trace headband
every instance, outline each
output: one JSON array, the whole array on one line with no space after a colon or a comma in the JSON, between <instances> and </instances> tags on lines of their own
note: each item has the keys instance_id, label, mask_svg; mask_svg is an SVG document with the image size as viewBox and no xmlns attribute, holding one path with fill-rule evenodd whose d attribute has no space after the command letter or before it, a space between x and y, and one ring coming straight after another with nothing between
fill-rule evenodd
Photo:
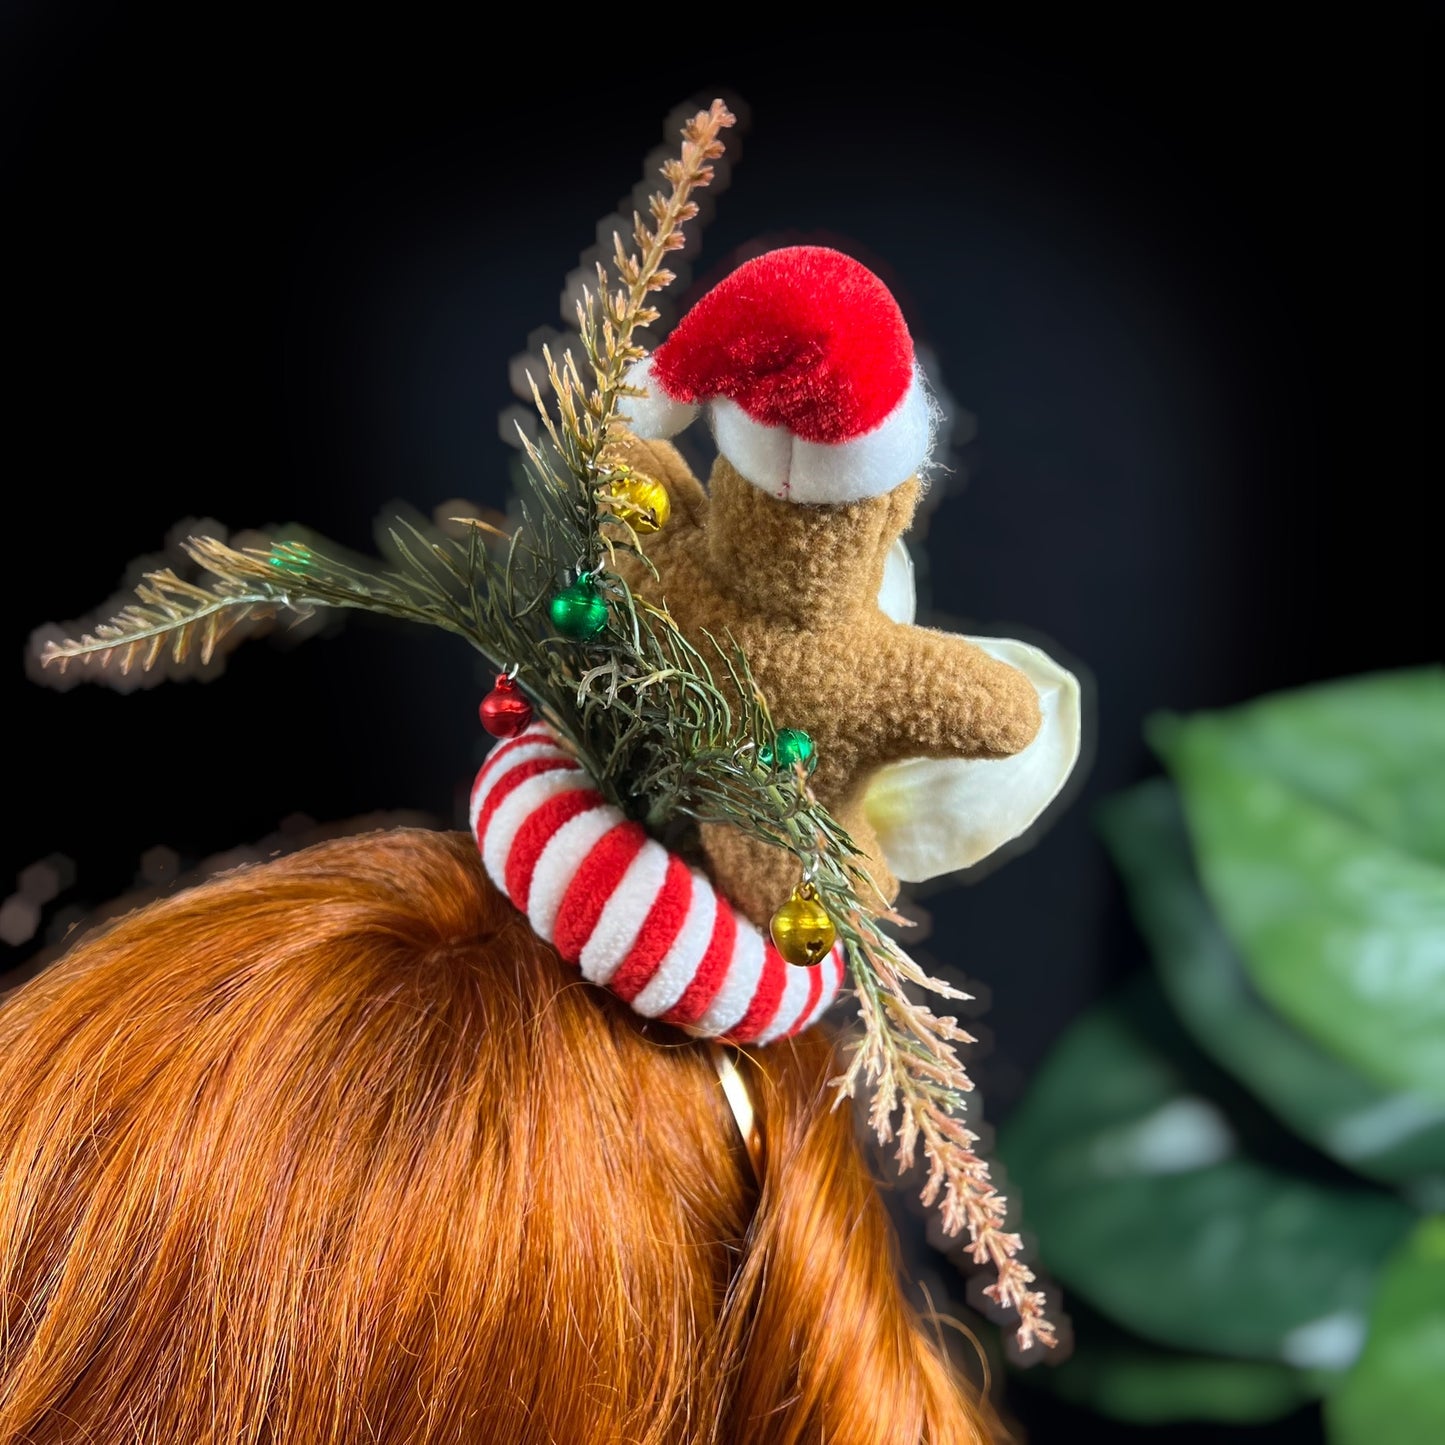
<instances>
[{"instance_id":1,"label":"headband","mask_svg":"<svg viewBox=\"0 0 1445 1445\"><path fill-rule=\"evenodd\" d=\"M997 1276L983 1294L1013 1320L1020 1348L1054 1343L1054 1330L963 1115L970 1083L957 1049L973 1041L955 1020L917 1002L912 989L950 1000L968 996L926 972L892 938L898 884L967 867L1024 831L1057 793L1078 755L1078 686L1039 650L1003 639L971 639L914 626L911 566L904 542L934 435L934 412L902 313L882 280L854 259L824 247L787 247L747 262L701 299L650 358L637 337L660 319L655 304L734 117L717 101L688 122L658 191L578 306L576 338L557 354L545 348L533 387L538 429L522 436L527 478L511 528L464 516L443 527L395 519L383 561L354 556L311 534L278 533L251 547L196 535L185 546L195 572L150 572L127 607L93 624L42 636L41 660L97 678L218 658L251 632L327 608L360 609L444 629L475 647L497 672L480 721L498 741L474 781L469 820L488 876L566 963L646 1017L708 1039L762 1049L819 1022L849 981L861 1025L846 1045L839 1096L871 1090L870 1125L906 1170L921 1150L927 1169L922 1198ZM721 453L705 489L667 439L705 414ZM721 1083L758 1172L757 1128L741 1077L714 1044Z\"/></svg>"}]
</instances>

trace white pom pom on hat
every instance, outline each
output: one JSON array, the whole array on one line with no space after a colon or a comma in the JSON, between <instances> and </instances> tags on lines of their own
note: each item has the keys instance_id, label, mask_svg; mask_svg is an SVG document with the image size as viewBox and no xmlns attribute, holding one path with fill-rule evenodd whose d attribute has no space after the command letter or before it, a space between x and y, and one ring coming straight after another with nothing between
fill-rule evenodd
<instances>
[{"instance_id":1,"label":"white pom pom on hat","mask_svg":"<svg viewBox=\"0 0 1445 1445\"><path fill-rule=\"evenodd\" d=\"M861 263L829 247L799 246L773 250L743 264L698 301L653 355L632 368L626 382L645 394L623 399L618 411L635 433L648 440L675 436L706 407L721 453L752 484L781 499L808 504L840 504L881 495L915 475L927 460L932 437L932 410L904 317L884 283Z\"/></svg>"}]
</instances>

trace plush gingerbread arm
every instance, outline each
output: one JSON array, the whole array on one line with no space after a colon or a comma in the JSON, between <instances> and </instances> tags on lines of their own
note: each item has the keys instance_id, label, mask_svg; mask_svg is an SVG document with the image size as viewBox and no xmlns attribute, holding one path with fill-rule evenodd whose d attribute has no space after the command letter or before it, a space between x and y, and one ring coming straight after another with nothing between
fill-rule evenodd
<instances>
[{"instance_id":1,"label":"plush gingerbread arm","mask_svg":"<svg viewBox=\"0 0 1445 1445\"><path fill-rule=\"evenodd\" d=\"M880 709L876 742L866 749L875 765L921 756L974 758L1011 756L1027 747L1037 733L1041 720L1037 691L1023 672L991 657L961 636L932 629L882 620L874 627L873 644L857 661L856 696L887 700L886 711Z\"/></svg>"}]
</instances>

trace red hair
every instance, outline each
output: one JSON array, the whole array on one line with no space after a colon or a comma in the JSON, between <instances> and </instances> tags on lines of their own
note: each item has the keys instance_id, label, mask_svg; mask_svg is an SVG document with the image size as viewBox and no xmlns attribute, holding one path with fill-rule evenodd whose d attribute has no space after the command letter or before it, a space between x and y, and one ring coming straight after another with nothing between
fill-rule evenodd
<instances>
[{"instance_id":1,"label":"red hair","mask_svg":"<svg viewBox=\"0 0 1445 1445\"><path fill-rule=\"evenodd\" d=\"M705 1046L636 1017L568 970L488 882L467 836L401 830L340 839L181 892L97 930L0 1008L0 1444L91 1441L424 1445L428 1442L706 1442L710 1445L964 1445L996 1438L997 1426L942 1359L901 1293L889 1225L845 1110L832 1109L833 1048L818 1034L771 1047L744 1065L765 1137L759 1193Z\"/></svg>"}]
</instances>

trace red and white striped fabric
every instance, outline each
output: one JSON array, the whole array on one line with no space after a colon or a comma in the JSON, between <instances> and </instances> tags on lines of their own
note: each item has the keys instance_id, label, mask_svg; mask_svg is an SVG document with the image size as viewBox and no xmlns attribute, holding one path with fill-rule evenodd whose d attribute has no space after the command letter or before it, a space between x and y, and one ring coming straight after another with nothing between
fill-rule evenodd
<instances>
[{"instance_id":1,"label":"red and white striped fabric","mask_svg":"<svg viewBox=\"0 0 1445 1445\"><path fill-rule=\"evenodd\" d=\"M790 966L751 922L739 915L706 879L604 800L576 759L545 724L539 723L491 751L473 784L470 821L489 877L526 914L534 930L590 981L608 988L644 1016L683 1026L695 1034L760 1045L797 1033L820 1017L838 994L844 971L841 945L813 967Z\"/></svg>"}]
</instances>

